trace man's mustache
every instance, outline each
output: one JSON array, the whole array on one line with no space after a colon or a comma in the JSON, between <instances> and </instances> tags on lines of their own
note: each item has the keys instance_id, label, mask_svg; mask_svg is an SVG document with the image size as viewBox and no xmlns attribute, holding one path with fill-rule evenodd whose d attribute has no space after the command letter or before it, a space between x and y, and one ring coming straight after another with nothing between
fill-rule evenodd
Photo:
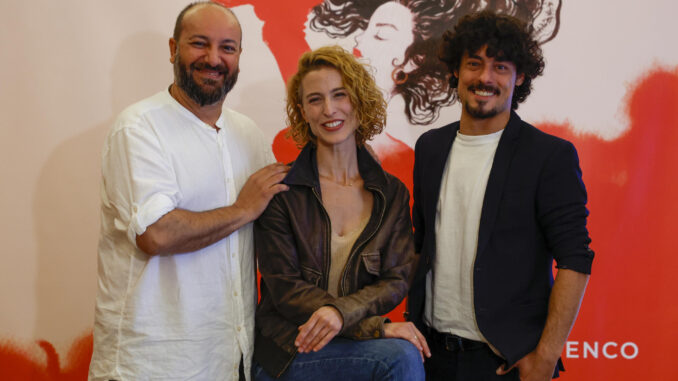
<instances>
[{"instance_id":1,"label":"man's mustache","mask_svg":"<svg viewBox=\"0 0 678 381\"><path fill-rule=\"evenodd\" d=\"M497 87L485 85L481 83L476 83L478 84L473 84L468 87L469 90L474 92L477 91L482 91L491 92L495 94L495 95L499 95L500 91Z\"/></svg>"},{"instance_id":2,"label":"man's mustache","mask_svg":"<svg viewBox=\"0 0 678 381\"><path fill-rule=\"evenodd\" d=\"M191 69L196 70L209 70L216 71L225 76L229 74L229 70L228 69L225 65L221 65L213 66L207 63L203 62L199 62L197 63L193 63L190 65Z\"/></svg>"}]
</instances>

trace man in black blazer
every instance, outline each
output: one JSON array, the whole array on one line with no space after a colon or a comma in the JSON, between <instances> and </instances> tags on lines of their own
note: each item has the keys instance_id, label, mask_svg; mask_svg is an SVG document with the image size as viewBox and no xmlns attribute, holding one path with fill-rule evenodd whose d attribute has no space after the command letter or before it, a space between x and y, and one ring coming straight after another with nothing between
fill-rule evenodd
<instances>
[{"instance_id":1,"label":"man in black blazer","mask_svg":"<svg viewBox=\"0 0 678 381\"><path fill-rule=\"evenodd\" d=\"M486 11L467 16L452 30L445 34L439 54L452 73L450 81L462 106L461 121L422 134L415 147L413 223L415 228L415 248L422 257L408 299L409 317L426 336L433 356L425 362L429 380L549 380L563 370L560 355L577 314L589 277L593 256L586 224L586 194L575 148L571 143L540 131L522 120L514 111L530 92L532 79L542 74L544 64L541 50L525 24L514 18ZM558 269L555 281L551 272L554 258Z\"/></svg>"}]
</instances>

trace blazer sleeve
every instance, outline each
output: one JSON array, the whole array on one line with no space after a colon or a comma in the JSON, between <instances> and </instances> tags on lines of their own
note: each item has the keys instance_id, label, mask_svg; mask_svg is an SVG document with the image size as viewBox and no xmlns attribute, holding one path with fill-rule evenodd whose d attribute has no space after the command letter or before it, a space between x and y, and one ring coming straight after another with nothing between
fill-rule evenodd
<instances>
[{"instance_id":1,"label":"blazer sleeve","mask_svg":"<svg viewBox=\"0 0 678 381\"><path fill-rule=\"evenodd\" d=\"M537 191L537 215L548 246L557 264L557 268L573 270L582 273L590 274L594 252L588 247L591 241L586 227L588 212L586 207L587 195L583 181L577 153L575 148L570 142L560 141L563 143L556 147L548 158L540 175Z\"/></svg>"}]
</instances>

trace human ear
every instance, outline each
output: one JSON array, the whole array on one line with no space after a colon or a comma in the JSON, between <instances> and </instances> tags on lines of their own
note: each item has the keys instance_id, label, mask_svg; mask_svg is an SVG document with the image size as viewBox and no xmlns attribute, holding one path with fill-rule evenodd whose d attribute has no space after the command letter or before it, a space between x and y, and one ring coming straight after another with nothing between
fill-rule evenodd
<instances>
[{"instance_id":1,"label":"human ear","mask_svg":"<svg viewBox=\"0 0 678 381\"><path fill-rule=\"evenodd\" d=\"M525 75L524 73L520 73L517 77L515 82L515 86L518 87L522 85L524 83Z\"/></svg>"},{"instance_id":2,"label":"human ear","mask_svg":"<svg viewBox=\"0 0 678 381\"><path fill-rule=\"evenodd\" d=\"M169 40L170 58L170 63L174 64L176 57L177 43L175 39L174 38L170 38Z\"/></svg>"}]
</instances>

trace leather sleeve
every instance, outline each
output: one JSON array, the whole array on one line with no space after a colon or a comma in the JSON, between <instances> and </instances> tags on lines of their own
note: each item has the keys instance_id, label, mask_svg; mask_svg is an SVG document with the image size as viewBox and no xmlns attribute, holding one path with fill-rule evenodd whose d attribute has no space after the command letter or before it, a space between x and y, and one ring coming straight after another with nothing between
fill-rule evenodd
<instances>
[{"instance_id":1,"label":"leather sleeve","mask_svg":"<svg viewBox=\"0 0 678 381\"><path fill-rule=\"evenodd\" d=\"M361 320L353 326L346 328L342 336L351 338L357 340L365 340L379 338L384 338L384 325L388 319L382 316L370 316Z\"/></svg>"},{"instance_id":2,"label":"leather sleeve","mask_svg":"<svg viewBox=\"0 0 678 381\"><path fill-rule=\"evenodd\" d=\"M270 296L278 312L291 322L297 325L301 325L306 322L315 311L322 306L331 304L336 299L316 284L323 277L314 269L302 266L300 261L295 238L290 226L289 211L281 196L276 195L262 214L255 222L254 231L255 251L261 276L267 292Z\"/></svg>"}]
</instances>

